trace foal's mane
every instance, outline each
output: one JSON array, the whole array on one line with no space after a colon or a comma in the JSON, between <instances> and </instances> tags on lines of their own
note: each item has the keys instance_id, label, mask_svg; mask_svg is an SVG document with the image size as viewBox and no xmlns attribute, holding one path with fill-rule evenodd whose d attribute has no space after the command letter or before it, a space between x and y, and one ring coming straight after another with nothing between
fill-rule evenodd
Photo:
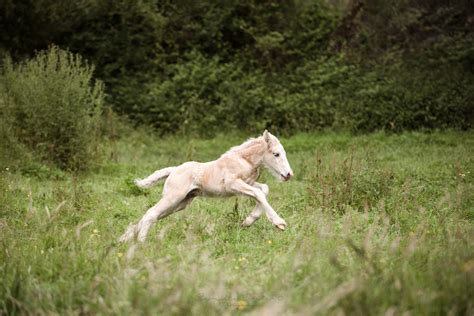
<instances>
[{"instance_id":1,"label":"foal's mane","mask_svg":"<svg viewBox=\"0 0 474 316\"><path fill-rule=\"evenodd\" d=\"M262 136L255 138L251 138L239 145L232 147L226 152L222 155L231 154L236 154L240 156L253 164L258 164L261 159L262 153L266 150L267 146L264 136ZM279 142L275 136L271 135L270 136L273 141Z\"/></svg>"},{"instance_id":2,"label":"foal's mane","mask_svg":"<svg viewBox=\"0 0 474 316\"><path fill-rule=\"evenodd\" d=\"M241 144L230 148L226 153L234 153L242 151L249 148L257 145L257 143L262 143L262 137L257 137L259 138L249 138L248 140Z\"/></svg>"}]
</instances>

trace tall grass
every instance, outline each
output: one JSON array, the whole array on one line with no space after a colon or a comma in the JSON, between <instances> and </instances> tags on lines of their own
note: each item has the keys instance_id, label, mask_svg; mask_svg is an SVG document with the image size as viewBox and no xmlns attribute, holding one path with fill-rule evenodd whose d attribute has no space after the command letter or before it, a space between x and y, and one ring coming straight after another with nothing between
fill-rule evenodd
<instances>
[{"instance_id":1,"label":"tall grass","mask_svg":"<svg viewBox=\"0 0 474 316\"><path fill-rule=\"evenodd\" d=\"M144 133L135 133L107 149L115 158L78 177L65 173L60 176L25 174L13 168L2 170L0 189L0 239L0 311L9 314L209 314L216 315L249 312L256 314L354 314L358 315L403 314L473 314L474 273L473 222L474 217L472 132L448 132L431 134L409 133L389 136L382 134L353 137L343 134L302 134L283 140L296 177L287 183L277 183L265 172L260 180L270 184L270 202L289 224L285 232L278 231L264 218L248 229L239 227L253 203L244 198L196 199L190 208L158 223L145 244L115 244L117 239L131 221L136 221L146 209L157 201L161 186L146 192L132 190L127 183L129 179L148 174L157 168L191 159L202 161L212 159L244 138L234 136L203 140L176 138L159 139Z\"/></svg>"}]
</instances>

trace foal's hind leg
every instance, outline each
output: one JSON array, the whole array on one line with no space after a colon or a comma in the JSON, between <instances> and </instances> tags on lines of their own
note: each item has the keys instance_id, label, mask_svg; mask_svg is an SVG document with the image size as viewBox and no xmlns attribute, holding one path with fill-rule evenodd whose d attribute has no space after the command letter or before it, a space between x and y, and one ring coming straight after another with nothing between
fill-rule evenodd
<instances>
[{"instance_id":1,"label":"foal's hind leg","mask_svg":"<svg viewBox=\"0 0 474 316\"><path fill-rule=\"evenodd\" d=\"M173 194L173 196L165 195L156 205L149 209L137 225L136 230L137 235L138 233L137 239L141 242L145 241L148 232L151 226L157 221L173 213L181 210L185 208L193 199L196 195L195 189L185 194Z\"/></svg>"},{"instance_id":2,"label":"foal's hind leg","mask_svg":"<svg viewBox=\"0 0 474 316\"><path fill-rule=\"evenodd\" d=\"M242 224L242 226L247 227L251 225L257 220L261 217L265 210L262 205L258 202L256 202L256 205L252 211L247 217ZM262 191L265 195L265 197L267 197L269 193L269 189L268 185L255 182L252 186L256 187Z\"/></svg>"},{"instance_id":3,"label":"foal's hind leg","mask_svg":"<svg viewBox=\"0 0 474 316\"><path fill-rule=\"evenodd\" d=\"M168 188L168 190L164 190L164 195L158 203L149 209L139 222L138 224L129 226L127 230L118 241L124 242L133 239L138 235L138 241L144 241L150 228L156 221L185 208L192 200L196 195L196 191L181 190L177 190L175 185L174 188Z\"/></svg>"},{"instance_id":4,"label":"foal's hind leg","mask_svg":"<svg viewBox=\"0 0 474 316\"><path fill-rule=\"evenodd\" d=\"M173 213L178 207L181 201L181 200L174 199L167 197L163 197L158 203L149 209L147 211L137 225L135 229L135 233L137 234L137 239L141 242L145 241L147 235L150 228L156 221L165 217Z\"/></svg>"},{"instance_id":5,"label":"foal's hind leg","mask_svg":"<svg viewBox=\"0 0 474 316\"><path fill-rule=\"evenodd\" d=\"M126 232L120 237L119 242L125 242L135 238L138 233L138 240L142 242L145 240L148 231L153 223L175 212L179 211L183 209L192 201L193 197L186 196L183 200L178 203L170 203L169 199L162 199L154 206L149 209L143 217L138 224L132 225L128 227Z\"/></svg>"}]
</instances>

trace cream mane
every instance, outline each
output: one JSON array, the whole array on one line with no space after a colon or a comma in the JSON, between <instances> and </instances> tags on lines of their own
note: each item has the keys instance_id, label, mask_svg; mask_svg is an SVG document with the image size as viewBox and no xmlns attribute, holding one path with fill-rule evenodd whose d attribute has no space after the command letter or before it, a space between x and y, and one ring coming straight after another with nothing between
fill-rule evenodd
<instances>
[{"instance_id":1,"label":"cream mane","mask_svg":"<svg viewBox=\"0 0 474 316\"><path fill-rule=\"evenodd\" d=\"M225 153L221 157L225 155L226 156L238 155L257 167L259 166L262 160L263 154L267 148L267 145L263 137L259 137L257 138L251 138L246 141L240 145L232 147Z\"/></svg>"},{"instance_id":2,"label":"cream mane","mask_svg":"<svg viewBox=\"0 0 474 316\"><path fill-rule=\"evenodd\" d=\"M256 146L258 142L260 146L261 145L263 144L263 137L260 137L256 138L249 138L248 140L241 144L230 148L225 154L230 153L234 153L243 151L247 149Z\"/></svg>"}]
</instances>

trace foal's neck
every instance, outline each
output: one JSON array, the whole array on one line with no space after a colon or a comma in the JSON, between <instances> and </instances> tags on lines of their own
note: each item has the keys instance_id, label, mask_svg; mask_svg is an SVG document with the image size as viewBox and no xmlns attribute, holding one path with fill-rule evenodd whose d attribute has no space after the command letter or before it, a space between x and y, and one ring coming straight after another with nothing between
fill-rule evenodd
<instances>
[{"instance_id":1,"label":"foal's neck","mask_svg":"<svg viewBox=\"0 0 474 316\"><path fill-rule=\"evenodd\" d=\"M266 145L264 140L259 138L257 138L254 142L247 147L239 151L240 156L244 159L248 161L254 168L258 168L262 165L263 161L263 157L266 150Z\"/></svg>"}]
</instances>

